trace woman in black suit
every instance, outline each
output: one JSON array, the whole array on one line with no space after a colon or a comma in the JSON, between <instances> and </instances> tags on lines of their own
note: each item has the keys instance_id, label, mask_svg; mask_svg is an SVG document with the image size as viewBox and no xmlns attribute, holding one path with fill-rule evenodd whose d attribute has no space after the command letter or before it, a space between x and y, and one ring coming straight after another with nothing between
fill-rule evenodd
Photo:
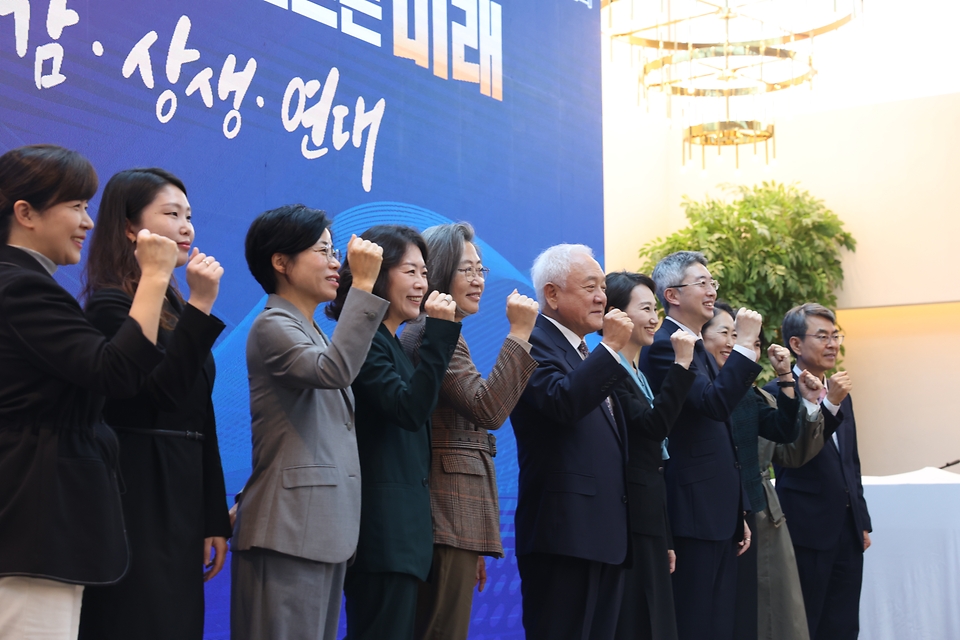
<instances>
[{"instance_id":1,"label":"woman in black suit","mask_svg":"<svg viewBox=\"0 0 960 640\"><path fill-rule=\"evenodd\" d=\"M427 247L422 237L413 228L394 225L377 225L360 235L383 248L383 262L372 293L390 301L390 306L372 342L364 364L352 387L356 402L356 429L362 477L360 535L354 564L347 570L345 584L348 640L412 640L419 583L427 578L433 558L433 536L429 484L431 451L430 418L435 407L443 378L459 339L461 325L455 321L456 304L450 295L433 291L423 305L427 316L416 368L404 353L395 334L403 323L418 317L427 287L426 269ZM348 257L343 266L337 296L326 312L337 320L353 281Z\"/></svg>"},{"instance_id":2,"label":"woman in black suit","mask_svg":"<svg viewBox=\"0 0 960 640\"><path fill-rule=\"evenodd\" d=\"M91 323L109 337L119 331L142 276L135 261L132 241L141 228L170 239L178 246L177 266L185 266L190 298L184 302L173 279L169 280L158 339L168 356L134 398L107 400L103 418L117 433L121 446L120 467L126 490L121 498L131 547L131 569L118 585L88 589L84 596L79 637L95 640L157 639L202 640L204 613L203 582L220 572L226 553L226 540L231 534L211 396L216 372L210 349L225 325L211 314L223 270L217 261L191 247L194 237L191 209L183 182L163 169L124 170L111 178L104 190L86 267L86 314Z\"/></svg>"},{"instance_id":3,"label":"woman in black suit","mask_svg":"<svg viewBox=\"0 0 960 640\"><path fill-rule=\"evenodd\" d=\"M670 369L658 396L654 398L644 375L637 367L641 348L652 344L659 320L656 309L655 284L647 275L622 271L606 275L607 311L613 308L625 311L635 325L630 340L620 353L621 363L631 375L622 385L617 394L627 419L628 443L627 488L631 532L632 566L625 574L624 594L615 636L618 640L639 639L676 640L677 634L671 578L675 560L667 513L663 461L666 457L666 439L696 376L688 370L694 354L695 337L679 329L671 338L677 362Z\"/></svg>"},{"instance_id":4,"label":"woman in black suit","mask_svg":"<svg viewBox=\"0 0 960 640\"><path fill-rule=\"evenodd\" d=\"M78 153L48 144L17 148L0 156L0 638L76 638L84 586L118 582L128 568L128 555L117 477L117 439L100 417L103 395L132 397L164 356L155 345L164 294L176 260L176 243L143 230L137 235L136 262L142 273L141 284L115 336L109 340L86 320L77 301L51 277L59 265L77 264L86 234L94 226L86 207L97 188L97 176L91 164Z\"/></svg>"}]
</instances>

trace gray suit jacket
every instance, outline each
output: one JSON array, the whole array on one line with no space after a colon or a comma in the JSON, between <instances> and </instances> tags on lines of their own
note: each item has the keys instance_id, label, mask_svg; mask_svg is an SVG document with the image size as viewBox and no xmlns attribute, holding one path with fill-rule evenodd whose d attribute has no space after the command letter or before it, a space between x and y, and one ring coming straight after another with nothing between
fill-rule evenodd
<instances>
[{"instance_id":1,"label":"gray suit jacket","mask_svg":"<svg viewBox=\"0 0 960 640\"><path fill-rule=\"evenodd\" d=\"M356 550L359 533L361 493L360 467L354 423L354 401L350 386L364 362L372 340L390 303L367 292L351 289L331 341L326 338L294 305L277 295L270 295L265 310L256 318L247 340L247 359L252 425L253 471L242 493L232 543L234 550L263 548L319 562L338 563L349 560Z\"/></svg>"}]
</instances>

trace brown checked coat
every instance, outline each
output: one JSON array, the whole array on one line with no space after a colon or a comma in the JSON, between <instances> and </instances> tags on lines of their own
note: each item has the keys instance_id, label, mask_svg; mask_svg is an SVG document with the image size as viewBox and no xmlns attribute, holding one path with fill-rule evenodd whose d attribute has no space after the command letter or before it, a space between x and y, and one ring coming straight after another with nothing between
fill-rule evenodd
<instances>
[{"instance_id":1,"label":"brown checked coat","mask_svg":"<svg viewBox=\"0 0 960 640\"><path fill-rule=\"evenodd\" d=\"M505 340L490 375L484 380L472 360L468 346L461 335L444 377L438 402L432 417L432 458L430 480L430 493L435 545L446 545L496 557L503 557L500 534L498 495L493 457L496 453L495 437L487 431L498 429L505 421L516 404L537 364L529 354L531 344L509 337ZM401 345L414 364L418 363L418 351L422 340L424 325L422 317L407 324L400 338Z\"/></svg>"}]
</instances>

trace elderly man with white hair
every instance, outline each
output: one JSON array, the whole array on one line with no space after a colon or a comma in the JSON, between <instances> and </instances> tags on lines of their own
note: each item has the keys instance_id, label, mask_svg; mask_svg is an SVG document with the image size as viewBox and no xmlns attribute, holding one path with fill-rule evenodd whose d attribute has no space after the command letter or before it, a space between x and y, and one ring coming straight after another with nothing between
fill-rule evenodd
<instances>
[{"instance_id":1,"label":"elderly man with white hair","mask_svg":"<svg viewBox=\"0 0 960 640\"><path fill-rule=\"evenodd\" d=\"M633 324L623 310L612 309L606 314L605 276L588 246L564 244L548 248L535 260L531 274L542 312L530 337L531 356L539 363L511 417L516 436L519 465L519 493L515 519L517 556L523 602L523 623L527 639L613 639L623 590L623 564L627 559L629 530L625 474L627 425L646 418L647 407L639 414L631 407L626 418L613 391L628 375L617 354L631 336ZM583 337L602 328L604 340L590 353Z\"/></svg>"}]
</instances>

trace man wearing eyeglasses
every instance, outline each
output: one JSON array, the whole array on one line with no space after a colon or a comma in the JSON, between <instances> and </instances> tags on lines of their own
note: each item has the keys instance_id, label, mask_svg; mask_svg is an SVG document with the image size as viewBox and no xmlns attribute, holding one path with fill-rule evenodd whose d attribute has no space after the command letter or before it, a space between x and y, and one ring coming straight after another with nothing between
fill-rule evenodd
<instances>
[{"instance_id":1,"label":"man wearing eyeglasses","mask_svg":"<svg viewBox=\"0 0 960 640\"><path fill-rule=\"evenodd\" d=\"M819 304L808 303L792 308L784 318L782 326L783 341L797 358L794 375L805 369L825 382L827 392L820 402L824 410L826 444L817 456L799 469L776 468L776 487L793 541L811 640L841 640L858 638L859 630L859 609L863 564L863 553L871 544L869 533L872 529L862 487L854 414L850 394L851 383L847 372L838 372L825 380L825 373L835 368L843 335L839 334L833 312ZM771 382L766 389L776 391L776 382Z\"/></svg>"},{"instance_id":2,"label":"man wearing eyeglasses","mask_svg":"<svg viewBox=\"0 0 960 640\"><path fill-rule=\"evenodd\" d=\"M750 542L743 525L744 504L739 470L729 418L734 408L748 391L761 370L753 346L759 335L762 319L757 312L741 309L736 318L737 343L725 366L720 370L712 355L704 349L702 340L697 341L691 370L697 375L670 435L669 458L665 464L668 512L676 555L676 568L672 577L679 640L733 640L737 573L736 553ZM706 258L700 252L680 251L661 259L652 275L667 316L656 333L653 344L641 351L640 366L656 395L675 357L669 338L678 327L698 337L704 324L711 320L719 286L708 271Z\"/></svg>"}]
</instances>

